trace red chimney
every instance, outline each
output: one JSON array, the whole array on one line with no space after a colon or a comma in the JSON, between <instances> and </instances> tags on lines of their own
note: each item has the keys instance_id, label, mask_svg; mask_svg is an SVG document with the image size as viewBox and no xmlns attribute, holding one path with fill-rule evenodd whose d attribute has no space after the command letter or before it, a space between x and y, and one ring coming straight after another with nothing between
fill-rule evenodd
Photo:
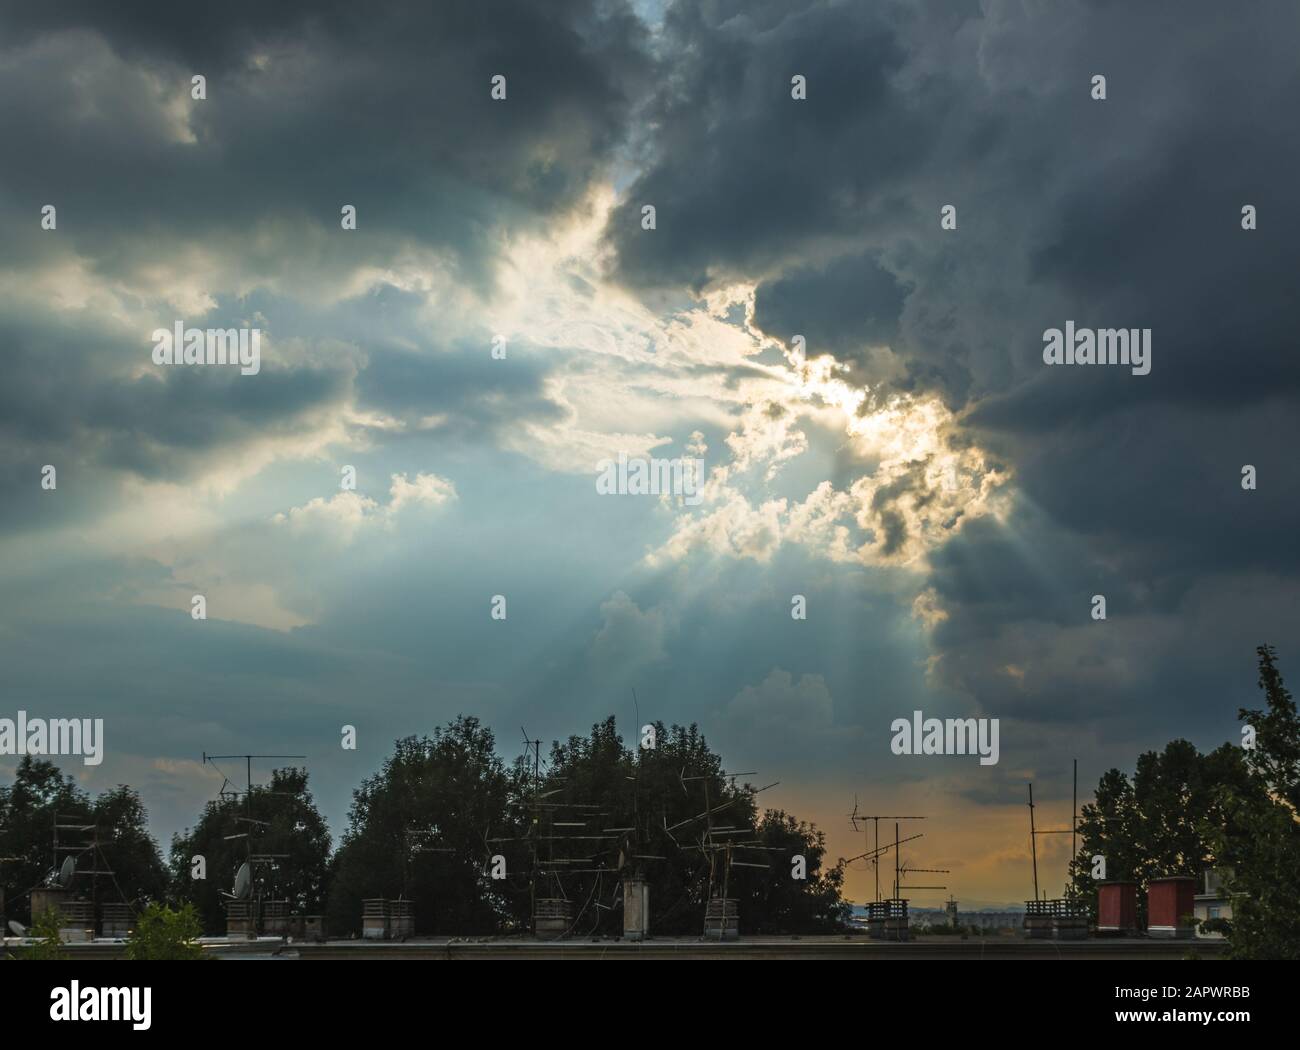
<instances>
[{"instance_id":1,"label":"red chimney","mask_svg":"<svg viewBox=\"0 0 1300 1050\"><path fill-rule=\"evenodd\" d=\"M1100 883L1098 887L1098 931L1105 933L1134 933L1137 929L1137 914L1136 903L1137 883L1130 881L1119 880Z\"/></svg>"},{"instance_id":2,"label":"red chimney","mask_svg":"<svg viewBox=\"0 0 1300 1050\"><path fill-rule=\"evenodd\" d=\"M1189 876L1177 876L1150 880L1147 891L1148 911L1148 934L1154 937L1193 937L1195 927L1183 924L1184 917L1194 915L1194 901L1197 879Z\"/></svg>"}]
</instances>

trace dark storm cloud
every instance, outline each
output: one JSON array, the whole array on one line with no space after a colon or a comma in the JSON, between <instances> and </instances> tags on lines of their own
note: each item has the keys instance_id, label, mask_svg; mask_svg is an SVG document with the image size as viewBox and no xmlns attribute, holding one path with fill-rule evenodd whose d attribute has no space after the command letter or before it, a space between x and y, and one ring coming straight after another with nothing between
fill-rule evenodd
<instances>
[{"instance_id":1,"label":"dark storm cloud","mask_svg":"<svg viewBox=\"0 0 1300 1050\"><path fill-rule=\"evenodd\" d=\"M1005 388L1040 366L1041 331L1069 316L1158 328L1165 365L1140 386L1141 396L1219 399L1224 383L1247 399L1264 383L1296 384L1295 355L1282 353L1293 317L1287 260L1300 231L1300 212L1287 202L1300 168L1300 139L1275 121L1300 99L1285 44L1300 26L1294 5L1263 4L1220 18L1214 4L1179 5L1175 19L1113 5L1053 4L1033 13L1015 5L785 5L775 8L721 3L672 7L665 24L679 61L655 97L647 166L608 228L620 278L637 285L698 285L740 277L760 280L755 311L780 336L815 325L844 357L890 333L896 281L911 291L901 333L891 341L912 376L952 397L970 372L975 396ZM1238 225L1242 203L1254 203L1269 219L1247 236ZM938 208L947 202L958 206L959 231L941 231ZM655 203L659 228L645 233L638 222L642 203ZM1088 97L1093 73L1109 77L1107 101ZM793 73L808 76L808 101L789 98ZM1220 366L1229 347L1241 360L1228 377ZM843 291L857 270L858 310Z\"/></svg>"},{"instance_id":2,"label":"dark storm cloud","mask_svg":"<svg viewBox=\"0 0 1300 1050\"><path fill-rule=\"evenodd\" d=\"M105 460L145 476L183 477L176 463L188 452L208 452L239 445L251 434L261 440L295 432L303 416L341 403L348 379L344 374L320 369L299 369L292 372L268 370L261 382L253 384L234 371L219 372L180 368L170 371L162 383L149 379L109 384L97 392L95 405L84 416L86 424L113 436L113 445Z\"/></svg>"},{"instance_id":3,"label":"dark storm cloud","mask_svg":"<svg viewBox=\"0 0 1300 1050\"><path fill-rule=\"evenodd\" d=\"M702 285L729 275L757 275L802 261L807 245L827 237L848 244L873 222L893 225L892 202L872 187L900 186L929 152L925 138L908 126L906 102L890 79L905 59L895 33L866 7L754 8L744 4L675 4L665 18L665 51L672 55L672 68L649 109L651 159L610 221L609 237L618 250L618 273L630 283ZM802 108L790 98L791 76L808 73L825 104ZM639 228L642 204L656 206L658 229L648 235Z\"/></svg>"},{"instance_id":4,"label":"dark storm cloud","mask_svg":"<svg viewBox=\"0 0 1300 1050\"><path fill-rule=\"evenodd\" d=\"M1084 622L1090 597L1099 590L1108 594L1118 609L1125 598L1120 579L1113 575L1099 577L1086 562L1081 544L1062 531L1052 532L1049 523L1027 508L1006 528L986 518L969 524L960 535L933 556L930 582L945 606L962 606L966 616L945 621L934 629L941 646L986 640L996 635L1001 625L1010 622L1032 622L1046 629ZM1039 544L1031 550L1016 541L1017 530L1036 535Z\"/></svg>"},{"instance_id":5,"label":"dark storm cloud","mask_svg":"<svg viewBox=\"0 0 1300 1050\"><path fill-rule=\"evenodd\" d=\"M991 307L986 289L972 290L972 274L1007 266L1007 215L1014 215L1019 183L1034 177L1032 128L1044 116L1024 113L1019 96L995 98L980 80L976 45L963 12L977 17L978 8L805 4L756 10L737 4L676 5L665 21L677 65L652 102L647 164L606 232L617 253L616 276L639 288L678 284L697 288L738 278L757 280L755 315L777 338L816 331L811 351L830 349L851 367L850 378L876 386L883 378L862 356L865 348L887 341L902 359L884 370L897 390L937 389L952 403L962 404L971 389L999 381L1008 370L1009 333L980 324L962 308L966 298ZM939 239L938 210L943 203L959 204L964 238ZM640 230L640 207L649 202L657 207L657 230ZM808 101L791 99L791 76L807 76ZM979 217L1005 200L997 217Z\"/></svg>"},{"instance_id":6,"label":"dark storm cloud","mask_svg":"<svg viewBox=\"0 0 1300 1050\"><path fill-rule=\"evenodd\" d=\"M169 5L10 7L0 19L8 45L0 133L21 165L7 165L3 179L10 207L26 212L54 200L66 216L62 234L93 255L130 234L195 237L237 229L253 235L268 224L337 226L343 203L358 207L358 234L345 246L352 257L388 257L408 239L454 250L463 266L480 277L496 229L529 222L575 203L621 141L630 109L648 68L640 25L623 5L574 3L540 6L524 3L457 4L221 5L192 12ZM187 106L195 142L177 141L164 116ZM191 74L207 76L207 101L189 103ZM490 100L490 77L508 77L508 102ZM273 270L281 260L249 260Z\"/></svg>"},{"instance_id":7,"label":"dark storm cloud","mask_svg":"<svg viewBox=\"0 0 1300 1050\"><path fill-rule=\"evenodd\" d=\"M1295 467L1295 450L1300 440L1300 419L1294 399L1281 393L1244 407L1228 406L1219 411L1159 404L1102 403L1092 412L1080 395L1042 383L1029 386L1042 398L1016 395L1013 404L989 403L971 417L986 442L1004 447L1017 466L1017 487L1060 526L1092 538L1112 563L1123 562L1133 575L1192 574L1205 569L1277 572L1290 577L1300 566L1295 531L1300 514L1300 476ZM1260 486L1254 491L1242 490L1242 468L1254 466Z\"/></svg>"},{"instance_id":8,"label":"dark storm cloud","mask_svg":"<svg viewBox=\"0 0 1300 1050\"><path fill-rule=\"evenodd\" d=\"M546 396L543 383L554 356L546 362L525 356L526 347L512 347L511 368L504 369L481 348L489 344L486 338L480 347L421 353L394 351L371 353L367 367L357 379L358 407L379 409L417 427L428 417L446 416L433 427L460 437L491 436L506 426L524 422L559 422L565 415L564 409Z\"/></svg>"},{"instance_id":9,"label":"dark storm cloud","mask_svg":"<svg viewBox=\"0 0 1300 1050\"><path fill-rule=\"evenodd\" d=\"M1256 641L1294 637L1300 482L1296 469L1300 312L1294 292L1294 245L1300 242L1300 139L1285 116L1300 105L1293 53L1300 13L1293 3L1263 3L1228 11L1218 4L990 3L974 5L675 4L664 22L678 65L656 93L645 168L607 230L620 280L637 288L756 281L755 323L783 341L798 331L851 366L849 376L878 390L934 391L963 416L964 433L1013 469L1021 505L1006 524L976 522L935 555L930 583L949 618L935 629L939 677L995 713L1053 720L1148 710L1216 710ZM1042 332L1072 319L1081 327L1151 328L1153 371L1044 367ZM1108 595L1112 620L1086 635L1092 594ZM792 74L808 76L808 101L790 99ZM657 206L657 230L639 229L641 204ZM1242 465L1259 468L1259 490L1241 490ZM940 206L957 206L958 229L940 229ZM1107 100L1090 98L1092 75L1107 76ZM1241 207L1258 208L1259 229L1242 230ZM888 341L896 361L867 352Z\"/></svg>"},{"instance_id":10,"label":"dark storm cloud","mask_svg":"<svg viewBox=\"0 0 1300 1050\"><path fill-rule=\"evenodd\" d=\"M137 343L90 311L68 311L52 317L0 310L0 355L7 381L0 385L0 442L7 451L0 472L0 532L81 520L110 504L117 493L114 479L127 474L153 481L184 481L216 462L228 463L259 442L305 436L321 425L325 412L337 412L346 402L352 377L344 369L320 367L281 368L267 363L255 380L231 368L174 368L138 374L131 367L149 365L151 345L142 337ZM58 499L40 488L41 468L47 464L57 468Z\"/></svg>"},{"instance_id":11,"label":"dark storm cloud","mask_svg":"<svg viewBox=\"0 0 1300 1050\"><path fill-rule=\"evenodd\" d=\"M116 474L186 482L216 456L237 465L259 440L307 444L322 416L353 426L347 410L396 417L405 429L368 431L414 473L434 465L458 485L461 533L427 536L373 578L369 546L322 569L300 540L302 590L325 595L317 625L278 635L214 619L198 630L185 611L121 613L120 603L0 634L20 692L135 712L114 731L173 756L256 737L323 754L338 814L358 768L340 761L336 729L372 696L384 727L365 738L372 769L392 736L470 709L571 730L574 711L599 718L637 688L669 719L713 721L725 745L791 771L860 769L862 752L887 757L889 719L918 705L1004 718L1004 770L968 793L995 802L1015 796L1011 770L1084 734L1115 763L1176 734L1218 742L1250 683L1253 645L1296 637L1297 385L1294 245L1300 243L1294 47L1300 12L1292 3L1222 4L683 2L669 8L657 43L622 4L0 4L0 224L7 231L0 278L24 292L19 306L0 302L0 527L30 538L121 506ZM583 369L576 355L512 343L509 368L491 360L476 317L439 317L432 294L353 278L360 267L446 259L455 293L483 307L503 240L580 205L587 187L612 171L633 181L607 229L617 279L661 304L714 282L754 281L757 326L837 356L876 393L936 394L963 415L953 441L978 443L1012 471L1018 499L1008 518L971 521L933 555L928 584L942 618L927 640L888 580L835 565L729 563L699 608L671 617L678 576L639 591L620 576L628 559L662 542L638 509L607 501L594 529L589 478L530 477L526 490L490 450L471 469L443 452L567 410L547 397L548 368ZM146 370L148 342L88 308L33 307L28 272L57 265L61 253L142 316L176 288L217 300L203 326L264 314L284 359L268 359L260 376ZM1153 371L1043 369L1041 332L1065 322L1154 329ZM76 610L95 589L109 602L203 581L200 563L95 565L59 556L64 584L46 603ZM633 663L587 659L614 616L594 612L627 585ZM894 550L907 538L895 506L924 491L918 463L870 507ZM511 580L511 643L485 635L484 595ZM22 564L6 604L19 625L50 582ZM245 565L284 560L265 529L230 532ZM790 593L812 594L816 630L791 635L783 604ZM770 717L828 697L821 720L784 732ZM678 372L740 380L755 366L708 363ZM57 501L37 484L45 462L61 469ZM58 234L38 231L39 207L59 206ZM509 77L509 102L488 99L492 74ZM1087 97L1092 73L1110 78L1105 103ZM190 74L208 77L208 100L190 103ZM359 207L358 231L338 230L343 203ZM1240 490L1243 463L1260 468L1260 490ZM1240 230L1243 203L1259 207L1260 229ZM941 205L958 206L958 230L939 229ZM790 99L792 75L808 76L808 101ZM1107 621L1089 618L1095 593L1108 597ZM640 230L645 203L658 207L658 229ZM869 469L853 462L839 488Z\"/></svg>"},{"instance_id":12,"label":"dark storm cloud","mask_svg":"<svg viewBox=\"0 0 1300 1050\"><path fill-rule=\"evenodd\" d=\"M11 232L0 268L19 289L31 274L67 269L78 287L99 283L99 297L78 310L39 309L39 292L0 306L4 327L0 430L12 455L2 475L6 524L86 513L112 490L99 468L160 480L186 480L215 458L238 455L254 442L300 437L346 408L354 389L368 408L392 411L407 421L445 412L447 434L490 434L506 419L544 419L558 411L541 395L542 366L518 361L492 375L428 343L427 296L382 285L369 295L335 301L361 266L405 265L411 251L429 249L448 261L447 281L486 292L503 238L573 207L613 160L649 69L644 28L623 3L577 1L551 4L262 4L0 5L0 139L11 162L0 168L0 222ZM256 378L180 368L149 376L147 335L155 323L247 324L257 313L281 344L332 341L356 348L352 363L271 354ZM39 507L31 473L47 462L80 476L77 493ZM143 305L138 338L101 314L111 290L132 309ZM56 234L38 230L39 208L49 202L59 209ZM342 204L356 205L359 229L344 236L338 225ZM508 101L490 100L490 78L499 72L508 79ZM190 76L207 77L207 99L191 100ZM170 300L178 296L218 308L183 310Z\"/></svg>"},{"instance_id":13,"label":"dark storm cloud","mask_svg":"<svg viewBox=\"0 0 1300 1050\"><path fill-rule=\"evenodd\" d=\"M11 45L24 47L45 33L86 28L102 33L118 49L133 56L167 54L186 59L206 58L225 66L236 60L249 47L304 30L309 21L338 25L352 5L306 2L261 3L256 0L239 0L218 4L174 5L161 0L109 6L89 0L75 0L55 5L30 4L17 0L8 0L0 5L0 17Z\"/></svg>"},{"instance_id":14,"label":"dark storm cloud","mask_svg":"<svg viewBox=\"0 0 1300 1050\"><path fill-rule=\"evenodd\" d=\"M897 341L899 316L909 289L871 255L838 259L824 267L797 270L760 284L756 290L754 323L765 332L788 343L794 334L804 334L810 355L825 351L849 355L865 345L891 345Z\"/></svg>"}]
</instances>

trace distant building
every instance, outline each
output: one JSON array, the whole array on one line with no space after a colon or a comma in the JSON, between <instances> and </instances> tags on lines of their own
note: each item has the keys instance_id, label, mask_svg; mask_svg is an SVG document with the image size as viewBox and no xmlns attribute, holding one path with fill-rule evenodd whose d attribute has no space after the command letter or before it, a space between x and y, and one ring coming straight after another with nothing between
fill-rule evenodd
<instances>
[{"instance_id":1,"label":"distant building","mask_svg":"<svg viewBox=\"0 0 1300 1050\"><path fill-rule=\"evenodd\" d=\"M986 932L992 932L1004 930L1019 932L1023 923L1025 915L1023 910L1017 911L989 911L967 912L962 913L962 924Z\"/></svg>"},{"instance_id":2,"label":"distant building","mask_svg":"<svg viewBox=\"0 0 1300 1050\"><path fill-rule=\"evenodd\" d=\"M1194 895L1194 914L1197 921L1196 936L1208 939L1223 939L1223 934L1217 931L1209 932L1201 932L1200 923L1213 919L1231 919L1233 914L1232 902L1223 883L1232 875L1229 870L1210 868L1203 872L1201 886L1203 891Z\"/></svg>"},{"instance_id":3,"label":"distant building","mask_svg":"<svg viewBox=\"0 0 1300 1050\"><path fill-rule=\"evenodd\" d=\"M963 929L972 927L983 932L994 932L1002 930L1019 931L1024 919L1024 910L972 911L961 911L954 917L957 902L953 901L942 909L924 908L913 909L913 919L917 925L935 930L956 925Z\"/></svg>"},{"instance_id":4,"label":"distant building","mask_svg":"<svg viewBox=\"0 0 1300 1050\"><path fill-rule=\"evenodd\" d=\"M959 911L955 925L961 930L973 928L983 933L1012 932L1019 933L1025 916L1024 909L1008 909L1004 910ZM913 926L936 934L953 928L953 908L958 902L950 901L940 908L928 907L910 908L910 915ZM866 911L864 906L854 905L852 921L854 925L866 925Z\"/></svg>"}]
</instances>

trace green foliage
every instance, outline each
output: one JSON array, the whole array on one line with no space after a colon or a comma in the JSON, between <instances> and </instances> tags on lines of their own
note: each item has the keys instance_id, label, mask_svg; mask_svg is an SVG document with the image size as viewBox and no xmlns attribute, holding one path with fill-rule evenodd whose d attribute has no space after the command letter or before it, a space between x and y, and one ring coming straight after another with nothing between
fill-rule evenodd
<instances>
[{"instance_id":1,"label":"green foliage","mask_svg":"<svg viewBox=\"0 0 1300 1050\"><path fill-rule=\"evenodd\" d=\"M734 859L768 867L732 867L724 891L737 900L744 932L816 933L838 930L847 919L849 908L839 897L844 871L839 866L823 873L824 835L781 811L757 812L752 793L723 775L722 761L695 727L654 725L657 746L644 750L625 747L612 717L592 727L590 735L554 745L539 789L551 803L600 804L599 816L580 834L599 834L606 828L632 828L615 840L560 842L560 848L592 857L591 865L608 869L608 873L557 875L537 893L575 901L575 934L621 934L621 876L636 872L650 883L651 935L700 934L710 886L710 859L700 848L707 822L700 816L710 808L712 825L736 828L735 842L755 842L761 849L736 849ZM515 764L516 806L528 814L531 796L526 759ZM797 853L806 858L807 880L791 879L791 859ZM523 843L512 866L526 875L532 843ZM714 893L722 893L723 864L718 856ZM542 857L550 856L551 844L540 839L535 846ZM582 820L571 812L561 819Z\"/></svg>"},{"instance_id":2,"label":"green foliage","mask_svg":"<svg viewBox=\"0 0 1300 1050\"><path fill-rule=\"evenodd\" d=\"M1294 699L1286 688L1277 663L1275 650L1267 645L1256 649L1259 660L1258 686L1265 695L1266 709L1241 709L1238 717L1256 730L1256 747L1247 751L1247 760L1252 774L1276 801L1286 806L1293 815L1300 812L1300 719Z\"/></svg>"},{"instance_id":3,"label":"green foliage","mask_svg":"<svg viewBox=\"0 0 1300 1050\"><path fill-rule=\"evenodd\" d=\"M1134 879L1142 889L1151 878L1170 875L1200 875L1207 866L1217 868L1232 899L1233 919L1208 921L1201 928L1226 933L1232 957L1256 959L1300 959L1300 716L1278 668L1275 650L1260 645L1258 684L1267 701L1263 709L1242 709L1238 716L1256 731L1253 749L1226 744L1205 756L1184 740L1172 741L1163 752L1140 755L1133 780L1114 768L1101 777L1094 802L1083 806L1079 828L1082 845L1071 869L1074 885L1095 912L1096 896L1090 875L1092 855L1106 856L1108 879ZM1139 920L1145 920L1145 893L1139 893Z\"/></svg>"},{"instance_id":4,"label":"green foliage","mask_svg":"<svg viewBox=\"0 0 1300 1050\"><path fill-rule=\"evenodd\" d=\"M1209 934L1218 933L1226 936L1230 934L1232 929L1232 920L1220 917L1216 918L1208 919L1200 923L1198 928L1200 933L1205 934Z\"/></svg>"},{"instance_id":5,"label":"green foliage","mask_svg":"<svg viewBox=\"0 0 1300 1050\"><path fill-rule=\"evenodd\" d=\"M758 823L756 839L766 848L771 868L768 872L758 872L746 886L742 880L739 905L744 930L749 933L835 933L847 923L851 908L841 897L845 871L843 861L824 871L825 835L815 827L781 811L768 809ZM806 881L791 878L791 857L802 854L806 861Z\"/></svg>"},{"instance_id":6,"label":"green foliage","mask_svg":"<svg viewBox=\"0 0 1300 1050\"><path fill-rule=\"evenodd\" d=\"M161 903L155 902L149 904L138 918L133 932L127 944L125 955L130 960L190 960L205 958L198 941L202 931L198 914L193 905L188 903L176 910Z\"/></svg>"},{"instance_id":7,"label":"green foliage","mask_svg":"<svg viewBox=\"0 0 1300 1050\"><path fill-rule=\"evenodd\" d=\"M594 726L589 735L555 743L536 769L531 755L519 757L508 770L496 755L493 735L473 718L462 716L429 737L401 739L383 769L355 791L349 826L336 859L328 913L332 930L356 930L363 898L405 896L415 901L417 931L457 935L527 929L531 914L533 861L578 860L538 880L538 897L565 897L575 904L574 935L622 933L622 877L637 873L650 883L652 934L701 934L709 883L709 860L699 848L706 797L716 825L731 825L743 833L736 838L766 847L735 854L771 868L733 868L726 892L737 899L745 931L809 933L839 929L849 910L839 897L844 872L838 867L823 871L824 837L814 828L778 810L757 814L752 794L733 785L696 727L655 725L657 747L642 752L625 746L612 717ZM806 857L807 881L792 880L790 860L798 852ZM493 856L505 858L506 879L489 876Z\"/></svg>"},{"instance_id":8,"label":"green foliage","mask_svg":"<svg viewBox=\"0 0 1300 1050\"><path fill-rule=\"evenodd\" d=\"M430 736L402 738L379 773L367 779L354 792L348 826L333 865L333 881L326 914L330 930L340 932L359 929L362 899L403 895L414 900L417 931L453 934L486 934L505 928L518 914L519 904L504 885L491 879L485 867L490 853L503 852L485 841L490 837L511 837L520 833L510 814L511 779L496 752L494 735L475 718L462 716Z\"/></svg>"},{"instance_id":9,"label":"green foliage","mask_svg":"<svg viewBox=\"0 0 1300 1050\"><path fill-rule=\"evenodd\" d=\"M1242 709L1238 716L1256 731L1255 747L1244 751L1251 780L1251 791L1226 783L1217 797L1225 818L1210 830L1209 839L1215 861L1224 871L1228 891L1232 894L1233 915L1227 935L1232 957L1247 959L1300 959L1300 724L1295 702L1284 684L1272 647L1262 646L1257 651L1260 663L1258 684L1266 699L1265 709Z\"/></svg>"},{"instance_id":10,"label":"green foliage","mask_svg":"<svg viewBox=\"0 0 1300 1050\"><path fill-rule=\"evenodd\" d=\"M255 868L255 893L263 899L287 899L296 913L325 913L332 932L357 929L363 898L404 896L416 901L417 932L481 934L527 928L532 909L534 863L570 855L573 871L556 865L536 885L536 895L566 897L576 905L575 934L620 933L622 880L631 874L650 883L652 934L700 934L709 891L736 899L746 933L818 933L841 929L850 910L841 898L843 866L825 867L825 838L815 827L779 810L758 811L753 792L730 777L697 728L656 724L657 746L646 751L625 746L612 717L593 727L589 735L555 743L540 769L522 755L508 768L496 753L494 736L474 718L462 716L430 736L401 739L381 770L356 789L340 849L330 858L331 838L309 790L305 770L276 769L268 786L207 803L195 827L172 838L169 897L185 905L177 910L151 903L141 918L127 952L131 958L193 958L200 931L224 929L223 891L248 853L247 840L226 837L253 828L256 852L289 856ZM0 851L21 859L4 867L6 895L18 902L51 871L54 813L79 814L116 834L103 840L106 859L128 899L161 900L169 885L138 794L123 785L93 799L50 763L24 756L12 785L0 788ZM725 877L722 858L700 848L709 822L732 829L736 864ZM207 879L191 878L191 861L198 854L206 859ZM506 879L490 877L495 855L506 858ZM806 879L791 878L793 856L804 857ZM35 950L57 954L57 929Z\"/></svg>"},{"instance_id":11,"label":"green foliage","mask_svg":"<svg viewBox=\"0 0 1300 1050\"><path fill-rule=\"evenodd\" d=\"M710 807L714 824L753 828L756 816L753 800L721 776L722 763L695 726L666 728L662 723L655 723L656 748L634 751L624 745L612 717L592 727L589 735L553 745L539 788L549 803L600 804L602 816L581 834L601 833L605 827L633 828L619 839L588 843L559 844L561 852L592 854L594 863L610 868L610 874L571 876L557 874L538 889L539 896L569 896L580 907L588 900L606 907L585 906L575 917L575 933L621 934L621 908L614 908L621 873L634 872L649 880L651 934L701 933L709 883L707 858L697 849L705 822L692 819ZM728 896L752 896L753 872L734 868ZM526 761L516 765L520 806L527 812L532 790ZM532 845L521 846L517 867L527 873ZM555 847L543 839L536 843L537 854L545 860ZM546 834L547 813L542 811L542 834ZM559 819L583 819L573 811ZM661 860L640 860L636 857L665 857Z\"/></svg>"},{"instance_id":12,"label":"green foliage","mask_svg":"<svg viewBox=\"0 0 1300 1050\"><path fill-rule=\"evenodd\" d=\"M36 916L29 930L29 936L36 939L36 943L20 951L18 958L30 960L58 960L67 958L67 953L63 951L60 933L60 914L56 909L50 908Z\"/></svg>"},{"instance_id":13,"label":"green foliage","mask_svg":"<svg viewBox=\"0 0 1300 1050\"><path fill-rule=\"evenodd\" d=\"M165 896L169 877L158 845L148 830L148 814L136 790L124 785L119 786L99 795L91 808L91 820L107 834L111 828L111 837L106 837L101 847L107 867L114 872L117 884L127 900L156 899Z\"/></svg>"},{"instance_id":14,"label":"green foliage","mask_svg":"<svg viewBox=\"0 0 1300 1050\"><path fill-rule=\"evenodd\" d=\"M162 896L166 887L166 873L158 847L148 831L146 811L137 793L123 785L92 798L50 761L24 756L19 762L13 783L0 789L0 855L21 858L0 866L6 899L14 902L9 917L25 923L30 921L29 888L41 884L54 866L52 835L56 812L100 826L103 856L127 899Z\"/></svg>"},{"instance_id":15,"label":"green foliage","mask_svg":"<svg viewBox=\"0 0 1300 1050\"><path fill-rule=\"evenodd\" d=\"M207 804L196 826L173 838L170 855L172 898L193 904L203 929L214 932L224 930L225 914L221 892L231 889L237 870L247 857L249 839L227 840L226 836L252 830L257 853L287 854L287 858L254 866L254 891L264 899L288 899L291 910L309 914L322 914L327 888L331 839L326 822L316 807L305 770L288 768L273 771L268 786L254 785L251 794L228 795ZM191 859L198 854L206 859L207 879L192 879ZM250 826L244 819L250 813L258 823Z\"/></svg>"},{"instance_id":16,"label":"green foliage","mask_svg":"<svg viewBox=\"0 0 1300 1050\"><path fill-rule=\"evenodd\" d=\"M1145 887L1151 878L1179 875L1200 876L1210 854L1207 829L1225 819L1219 790L1230 783L1245 793L1253 790L1241 750L1228 744L1205 756L1186 740L1174 740L1161 752L1148 752L1139 756L1133 781L1117 769L1109 770L1101 779L1093 802L1082 807L1079 824L1080 850L1070 868L1075 892L1086 899L1095 916L1096 892L1091 873L1093 855L1105 856L1107 880L1128 879L1139 883L1139 921L1145 921Z\"/></svg>"}]
</instances>

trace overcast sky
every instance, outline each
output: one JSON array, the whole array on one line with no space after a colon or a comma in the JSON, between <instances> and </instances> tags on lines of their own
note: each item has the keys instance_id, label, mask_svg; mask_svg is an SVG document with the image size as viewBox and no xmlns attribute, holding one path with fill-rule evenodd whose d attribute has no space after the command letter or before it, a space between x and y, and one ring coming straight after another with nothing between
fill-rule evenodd
<instances>
[{"instance_id":1,"label":"overcast sky","mask_svg":"<svg viewBox=\"0 0 1300 1050\"><path fill-rule=\"evenodd\" d=\"M1207 749L1237 737L1236 708L1254 701L1254 645L1272 642L1296 678L1300 510L1296 260L1300 240L1299 9L1294 3L1028 3L622 2L104 4L0 5L0 666L0 717L103 717L104 764L59 760L93 791L126 782L141 790L163 847L221 787L202 752L302 753L336 835L353 789L402 737L474 713L516 754L523 728L549 742L613 713L629 735L640 719L698 723L729 766L781 784L761 797L824 827L833 857L861 851L848 812L928 814L926 835L905 858L941 869L961 902L1022 901L1031 894L1024 784L1033 779L1042 823L1068 827L1071 759L1087 793L1104 770L1181 735ZM891 754L891 722L913 713L1000 720L1000 760ZM261 371L154 364L152 331L176 324L261 331ZM707 480L699 502L597 493L597 464L618 457L701 457ZM1044 331L1079 327L1151 329L1151 368L1044 365ZM1046 885L1060 890L1068 836L1039 852ZM869 870L856 866L849 895L869 897ZM358 728L356 751L339 746L343 724Z\"/></svg>"}]
</instances>

